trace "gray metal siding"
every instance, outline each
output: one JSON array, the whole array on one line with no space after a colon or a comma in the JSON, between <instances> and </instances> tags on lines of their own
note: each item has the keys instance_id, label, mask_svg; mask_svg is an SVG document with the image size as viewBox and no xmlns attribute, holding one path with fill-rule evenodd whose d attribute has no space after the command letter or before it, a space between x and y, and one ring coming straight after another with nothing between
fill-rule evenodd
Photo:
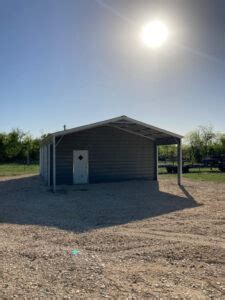
<instances>
[{"instance_id":1,"label":"gray metal siding","mask_svg":"<svg viewBox=\"0 0 225 300\"><path fill-rule=\"evenodd\" d=\"M156 179L155 164L155 145L151 140L110 127L105 126L70 134L64 136L57 146L56 151L56 184L73 184L73 150L89 150L89 182L113 181L143 178L152 180Z\"/></svg>"}]
</instances>

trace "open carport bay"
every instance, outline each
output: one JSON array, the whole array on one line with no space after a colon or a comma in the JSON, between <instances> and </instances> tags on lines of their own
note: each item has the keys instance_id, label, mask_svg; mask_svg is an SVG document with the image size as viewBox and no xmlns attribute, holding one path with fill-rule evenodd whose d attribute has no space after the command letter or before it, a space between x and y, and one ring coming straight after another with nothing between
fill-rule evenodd
<instances>
[{"instance_id":1,"label":"open carport bay","mask_svg":"<svg viewBox=\"0 0 225 300\"><path fill-rule=\"evenodd\" d=\"M23 297L50 296L86 298L151 297L206 298L211 297L224 298L225 292L225 184L184 181L184 187L179 187L173 179L163 179L159 183L146 181L134 181L115 183L96 184L81 186L60 187L56 194L51 193L40 181L36 175L30 177L6 178L0 182L1 197L0 202L0 296L8 298L15 296ZM78 254L72 255L68 252L72 249L78 249Z\"/></svg>"}]
</instances>

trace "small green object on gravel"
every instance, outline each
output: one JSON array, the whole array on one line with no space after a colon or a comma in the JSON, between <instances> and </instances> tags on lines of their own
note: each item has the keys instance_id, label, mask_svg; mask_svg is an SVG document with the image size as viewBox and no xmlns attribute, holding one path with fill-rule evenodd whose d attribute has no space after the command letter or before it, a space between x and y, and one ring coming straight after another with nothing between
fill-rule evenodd
<instances>
[{"instance_id":1,"label":"small green object on gravel","mask_svg":"<svg viewBox=\"0 0 225 300\"><path fill-rule=\"evenodd\" d=\"M78 254L78 250L76 249L72 249L71 252L72 255L74 255Z\"/></svg>"}]
</instances>

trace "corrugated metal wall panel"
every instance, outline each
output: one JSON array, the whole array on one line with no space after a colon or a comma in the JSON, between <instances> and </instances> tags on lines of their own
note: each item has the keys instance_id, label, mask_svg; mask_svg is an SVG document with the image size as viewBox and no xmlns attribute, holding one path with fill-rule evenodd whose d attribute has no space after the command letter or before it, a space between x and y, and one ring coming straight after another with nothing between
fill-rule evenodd
<instances>
[{"instance_id":1,"label":"corrugated metal wall panel","mask_svg":"<svg viewBox=\"0 0 225 300\"><path fill-rule=\"evenodd\" d=\"M141 178L149 179L153 180L156 179L155 164L155 145L151 140L110 127L105 126L84 131L66 135L63 138L57 146L56 151L56 180L57 184L72 184L73 180L73 150L89 150L89 182L112 181Z\"/></svg>"}]
</instances>

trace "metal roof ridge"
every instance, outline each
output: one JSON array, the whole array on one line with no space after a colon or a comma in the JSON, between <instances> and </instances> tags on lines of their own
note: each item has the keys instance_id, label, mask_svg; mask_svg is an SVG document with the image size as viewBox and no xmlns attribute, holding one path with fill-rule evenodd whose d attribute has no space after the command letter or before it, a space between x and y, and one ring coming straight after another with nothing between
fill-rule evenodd
<instances>
[{"instance_id":1,"label":"metal roof ridge","mask_svg":"<svg viewBox=\"0 0 225 300\"><path fill-rule=\"evenodd\" d=\"M125 115L121 115L121 116L116 117L102 121L92 123L75 127L65 130L58 131L51 133L47 136L48 140L51 136L55 136L55 137L68 134L75 132L81 131L97 127L109 124L112 122L115 122L124 119L128 121L133 122L137 124L145 127L151 129L155 130L159 132L164 133L177 138L183 138L183 136L166 130L149 124L145 123L129 117Z\"/></svg>"}]
</instances>

